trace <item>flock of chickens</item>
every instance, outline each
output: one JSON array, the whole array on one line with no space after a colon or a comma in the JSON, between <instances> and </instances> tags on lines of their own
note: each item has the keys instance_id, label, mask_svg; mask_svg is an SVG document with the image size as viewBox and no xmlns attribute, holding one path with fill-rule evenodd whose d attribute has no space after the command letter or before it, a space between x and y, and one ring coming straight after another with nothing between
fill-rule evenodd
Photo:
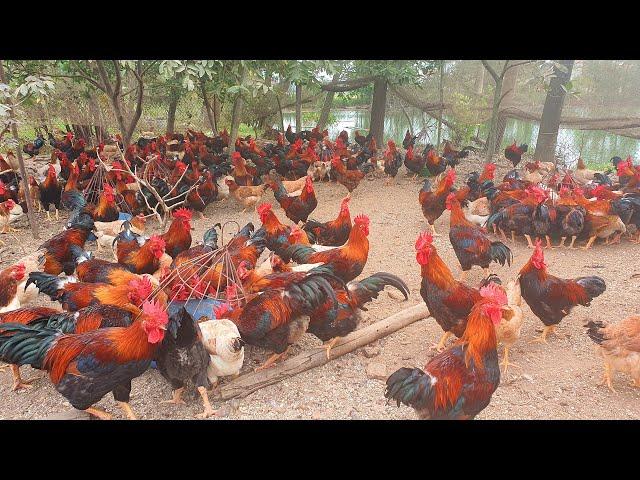
<instances>
[{"instance_id":1,"label":"flock of chickens","mask_svg":"<svg viewBox=\"0 0 640 480\"><path fill-rule=\"evenodd\" d=\"M307 332L321 340L328 359L335 342L357 329L361 310L387 286L397 288L407 300L410 290L401 278L383 271L358 280L369 257L369 219L364 213L351 218L350 195L367 175L395 178L403 164L409 174L429 176L419 193L419 203L432 231L420 233L415 245L422 278L420 295L445 334L435 348L440 352L422 369L401 368L387 379L386 397L413 407L421 418L472 419L487 406L500 381L497 344L504 343L503 369L509 368L509 347L518 340L523 320L521 297L545 326L541 342L576 305L587 306L607 288L602 277L590 276L566 280L547 273L541 239L560 238L559 246L584 238L589 249L597 237L619 243L623 234L640 232L640 168L614 157L617 176L587 170L580 160L576 171L560 174L553 164L527 163L522 176L516 168L527 145L507 147L505 156L514 166L499 185L494 182L495 164L486 164L481 174L472 173L462 188L455 189L456 167L473 148L456 150L446 141L442 155L430 144L419 155L409 131L403 142L404 154L391 139L380 153L373 137L356 134L353 143L345 130L333 141L317 129L294 133L290 127L271 143L240 137L230 155L226 130L212 138L189 129L186 134L146 135L126 147L119 138L91 149L70 133L60 139L48 134L53 153L39 180L28 178L33 204L49 213L50 206L71 211L65 229L42 244L37 251L0 272L5 287L0 294L0 357L13 372L13 390L31 387L20 375L21 364L47 371L55 389L75 407L103 419L111 416L94 405L110 392L128 418L136 418L129 402L132 380L153 366L170 383L173 393L170 403L181 404L185 385L194 384L203 400L203 418L216 415L207 395L222 377L238 375L243 365L245 345L259 347L272 353L257 370L272 367ZM639 348L640 317L632 317L613 326L590 321L587 334L601 346L608 386L614 370L627 371L640 386ZM225 245L218 245L224 228L218 223L207 230L201 244L192 245L192 212L202 213L208 204L228 199L258 212L260 229L248 222ZM28 207L11 151L0 162L0 214L5 228ZM506 233L524 236L534 250L530 259L506 286L489 270L491 262L512 265ZM335 219L323 222L310 218L318 203L313 181L334 180L348 189ZM457 281L434 246L435 221L450 209L449 239L462 268ZM146 218L160 209L172 211L172 222L163 234L145 236ZM472 266L483 267L486 276L477 289L463 283ZM96 258L84 246L90 241L113 251L113 261ZM269 189L291 223L284 222L264 198ZM39 292L63 309L35 306ZM45 143L40 136L24 152L35 156ZM445 348L451 334L460 340ZM488 230L502 239L490 240Z\"/></svg>"}]
</instances>

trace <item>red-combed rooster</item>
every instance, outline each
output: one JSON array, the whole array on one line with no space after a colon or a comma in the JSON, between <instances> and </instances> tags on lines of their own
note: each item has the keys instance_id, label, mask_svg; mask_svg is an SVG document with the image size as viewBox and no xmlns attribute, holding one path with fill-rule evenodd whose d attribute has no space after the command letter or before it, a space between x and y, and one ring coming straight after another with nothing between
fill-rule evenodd
<instances>
[{"instance_id":1,"label":"red-combed rooster","mask_svg":"<svg viewBox=\"0 0 640 480\"><path fill-rule=\"evenodd\" d=\"M438 344L433 346L441 352L451 334L461 337L465 330L467 317L472 307L480 298L478 290L455 280L448 267L439 256L433 242L433 236L425 232L418 237L415 245L416 251L416 259L421 268L421 286L420 293L428 308L430 313L445 332ZM492 276L482 282L486 283L492 281Z\"/></svg>"},{"instance_id":2,"label":"red-combed rooster","mask_svg":"<svg viewBox=\"0 0 640 480\"><path fill-rule=\"evenodd\" d=\"M441 216L445 209L445 203L454 183L456 178L456 174L454 169L450 169L446 176L441 179L438 184L435 191L431 192L431 186L430 181L426 179L421 190L420 190L418 199L421 206L423 214L427 220L431 228L433 236L439 236L435 229L435 221Z\"/></svg>"},{"instance_id":3,"label":"red-combed rooster","mask_svg":"<svg viewBox=\"0 0 640 480\"><path fill-rule=\"evenodd\" d=\"M191 223L192 214L190 210L184 208L180 208L175 211L173 215L173 220L168 231L161 236L165 243L165 250L168 255L174 258L181 252L190 248L192 242L191 231Z\"/></svg>"},{"instance_id":4,"label":"red-combed rooster","mask_svg":"<svg viewBox=\"0 0 640 480\"><path fill-rule=\"evenodd\" d=\"M499 241L490 241L483 229L473 224L467 220L459 202L454 194L450 193L446 201L446 208L450 210L450 225L449 238L462 269L462 275L459 281L464 281L470 268L475 265L482 267L485 271L485 278L489 273L489 266L491 262L499 262L503 267L506 262L510 267L513 256L511 250L503 243Z\"/></svg>"},{"instance_id":5,"label":"red-combed rooster","mask_svg":"<svg viewBox=\"0 0 640 480\"><path fill-rule=\"evenodd\" d=\"M402 154L398 151L394 141L390 139L387 143L388 148L384 153L384 171L388 177L386 182L387 186L391 181L391 178L395 178L403 161Z\"/></svg>"},{"instance_id":6,"label":"red-combed rooster","mask_svg":"<svg viewBox=\"0 0 640 480\"><path fill-rule=\"evenodd\" d=\"M521 162L522 156L528 149L528 144L521 144L519 147L514 139L513 144L505 148L504 153L505 157L511 162L514 168Z\"/></svg>"},{"instance_id":7,"label":"red-combed rooster","mask_svg":"<svg viewBox=\"0 0 640 480\"><path fill-rule=\"evenodd\" d=\"M0 312L8 311L20 307L20 302L17 295L18 293L18 286L25 277L26 271L26 267L22 262L8 267L1 271L0 272Z\"/></svg>"},{"instance_id":8,"label":"red-combed rooster","mask_svg":"<svg viewBox=\"0 0 640 480\"><path fill-rule=\"evenodd\" d=\"M277 253L290 245L289 236L291 232L291 227L280 222L280 221L274 212L273 212L271 204L265 203L257 207L258 214L262 223L262 228L266 234L264 235L266 247L270 250Z\"/></svg>"},{"instance_id":9,"label":"red-combed rooster","mask_svg":"<svg viewBox=\"0 0 640 480\"><path fill-rule=\"evenodd\" d=\"M87 213L80 213L72 217L67 225L67 229L51 238L40 246L38 250L45 250L39 261L44 261L43 267L43 271L48 274L57 275L64 271L68 275L72 274L75 268L75 264L71 255L70 246L75 245L83 248L86 241L94 226L93 220Z\"/></svg>"},{"instance_id":10,"label":"red-combed rooster","mask_svg":"<svg viewBox=\"0 0 640 480\"><path fill-rule=\"evenodd\" d=\"M367 172L376 167L370 164L365 164L362 166L362 170L358 169L354 170L348 170L339 156L334 156L331 161L332 169L336 176L336 181L347 188L349 193L356 189L360 182L365 176Z\"/></svg>"},{"instance_id":11,"label":"red-combed rooster","mask_svg":"<svg viewBox=\"0 0 640 480\"><path fill-rule=\"evenodd\" d=\"M76 311L89 305L100 304L112 305L125 309L137 307L152 293L153 287L149 279L142 277L133 278L127 282L116 286L105 283L88 283L78 282L74 276L63 278L40 272L30 272L25 288L33 283L40 292L49 296L52 301L58 301L66 311Z\"/></svg>"},{"instance_id":12,"label":"red-combed rooster","mask_svg":"<svg viewBox=\"0 0 640 480\"><path fill-rule=\"evenodd\" d=\"M400 368L387 379L385 395L387 399L413 407L420 419L472 419L489 405L492 395L498 387L500 380L497 350L497 343L494 325L500 322L503 307L507 304L506 294L494 285L488 285L480 290L481 297L471 310L464 335L456 344L430 360L423 370L416 368Z\"/></svg>"},{"instance_id":13,"label":"red-combed rooster","mask_svg":"<svg viewBox=\"0 0 640 480\"><path fill-rule=\"evenodd\" d=\"M105 328L79 334L65 334L55 329L41 329L13 323L2 325L0 332L0 357L11 364L20 365L29 364L35 368L48 371L50 378L56 389L76 408L103 419L110 419L109 413L91 406L111 392L129 419L136 419L129 403L131 381L147 370L150 365L157 347L163 339L169 320L163 306L158 303L145 302L135 321L128 327Z\"/></svg>"},{"instance_id":14,"label":"red-combed rooster","mask_svg":"<svg viewBox=\"0 0 640 480\"><path fill-rule=\"evenodd\" d=\"M339 213L336 219L328 222L322 223L312 219L308 220L303 227L311 243L327 246L342 246L347 240L351 231L352 226L349 207L350 195L342 199Z\"/></svg>"},{"instance_id":15,"label":"red-combed rooster","mask_svg":"<svg viewBox=\"0 0 640 480\"><path fill-rule=\"evenodd\" d=\"M408 171L414 173L414 179L422 172L425 166L427 161L426 156L422 156L414 152L414 147L412 143L407 149L404 160L404 164Z\"/></svg>"},{"instance_id":16,"label":"red-combed rooster","mask_svg":"<svg viewBox=\"0 0 640 480\"><path fill-rule=\"evenodd\" d=\"M354 218L354 223L347 241L343 246L319 252L306 245L293 245L285 250L284 255L299 264L324 264L337 276L347 283L361 274L368 258L369 246L368 236L369 232L369 218L365 215L359 215Z\"/></svg>"},{"instance_id":17,"label":"red-combed rooster","mask_svg":"<svg viewBox=\"0 0 640 480\"><path fill-rule=\"evenodd\" d=\"M522 295L532 311L545 325L542 335L534 341L546 343L546 337L555 330L555 326L577 305L589 306L592 299L602 294L606 289L605 280L598 276L589 276L566 280L554 276L547 273L541 241L537 241L531 259L520 269L519 279Z\"/></svg>"},{"instance_id":18,"label":"red-combed rooster","mask_svg":"<svg viewBox=\"0 0 640 480\"><path fill-rule=\"evenodd\" d=\"M39 184L40 200L42 207L47 214L48 220L51 220L49 209L50 205L54 205L56 221L59 219L59 211L62 192L62 186L57 179L57 174L54 165L50 165L48 171L47 176L43 182Z\"/></svg>"},{"instance_id":19,"label":"red-combed rooster","mask_svg":"<svg viewBox=\"0 0 640 480\"><path fill-rule=\"evenodd\" d=\"M287 192L281 180L276 178L267 181L267 185L273 190L275 198L283 209L287 217L295 223L307 221L309 215L314 211L318 204L314 189L312 178L307 176L302 192L299 196L290 196Z\"/></svg>"}]
</instances>

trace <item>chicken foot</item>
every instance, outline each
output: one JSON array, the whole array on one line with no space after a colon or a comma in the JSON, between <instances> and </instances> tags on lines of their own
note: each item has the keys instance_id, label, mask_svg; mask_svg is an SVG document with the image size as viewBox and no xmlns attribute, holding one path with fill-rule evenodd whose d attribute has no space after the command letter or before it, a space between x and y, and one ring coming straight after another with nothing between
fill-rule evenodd
<instances>
[{"instance_id":1,"label":"chicken foot","mask_svg":"<svg viewBox=\"0 0 640 480\"><path fill-rule=\"evenodd\" d=\"M531 249L535 248L535 247L532 242L530 235L526 234L524 234L524 236L526 239L528 244L528 248L532 248ZM512 233L513 235L513 230Z\"/></svg>"},{"instance_id":2,"label":"chicken foot","mask_svg":"<svg viewBox=\"0 0 640 480\"><path fill-rule=\"evenodd\" d=\"M13 375L13 381L12 390L15 391L22 389L29 389L34 387L30 383L40 378L40 377L27 380L23 380L20 373L19 366L15 365L9 365Z\"/></svg>"},{"instance_id":3,"label":"chicken foot","mask_svg":"<svg viewBox=\"0 0 640 480\"><path fill-rule=\"evenodd\" d=\"M117 402L122 410L123 410L127 419L132 420L137 420L137 418L128 402Z\"/></svg>"},{"instance_id":4,"label":"chicken foot","mask_svg":"<svg viewBox=\"0 0 640 480\"><path fill-rule=\"evenodd\" d=\"M589 249L595 241L597 237L595 234L594 236L590 237L587 243L582 249L585 250Z\"/></svg>"},{"instance_id":5,"label":"chicken foot","mask_svg":"<svg viewBox=\"0 0 640 480\"><path fill-rule=\"evenodd\" d=\"M101 420L110 420L112 419L112 415L105 411L101 409L94 407L90 407L84 410L84 411L90 414L91 415L96 417Z\"/></svg>"},{"instance_id":6,"label":"chicken foot","mask_svg":"<svg viewBox=\"0 0 640 480\"><path fill-rule=\"evenodd\" d=\"M535 338L531 341L528 343L543 343L547 344L547 336L552 333L555 333L555 327L556 326L553 325L549 326L545 326L541 335L540 336Z\"/></svg>"},{"instance_id":7,"label":"chicken foot","mask_svg":"<svg viewBox=\"0 0 640 480\"><path fill-rule=\"evenodd\" d=\"M505 345L504 349L504 353L502 362L500 362L500 364L504 369L502 373L506 375L509 366L512 366L517 368L521 368L520 366L514 363L510 362L509 361L509 347Z\"/></svg>"},{"instance_id":8,"label":"chicken foot","mask_svg":"<svg viewBox=\"0 0 640 480\"><path fill-rule=\"evenodd\" d=\"M339 337L335 337L319 346L315 348L320 349L324 349L326 352L326 356L327 360L330 360L330 354L331 350L339 340Z\"/></svg>"},{"instance_id":9,"label":"chicken foot","mask_svg":"<svg viewBox=\"0 0 640 480\"><path fill-rule=\"evenodd\" d=\"M197 389L203 401L204 407L204 412L195 416L198 418L204 418L202 419L208 418L212 416L216 416L219 414L219 410L214 410L211 405L209 399L207 389L203 386L199 386Z\"/></svg>"},{"instance_id":10,"label":"chicken foot","mask_svg":"<svg viewBox=\"0 0 640 480\"><path fill-rule=\"evenodd\" d=\"M267 359L264 364L254 369L254 371L258 371L266 369L270 367L277 361L282 358L286 359L289 353L289 351L291 347L290 346L283 352L278 354L278 353L274 354Z\"/></svg>"},{"instance_id":11,"label":"chicken foot","mask_svg":"<svg viewBox=\"0 0 640 480\"><path fill-rule=\"evenodd\" d=\"M601 385L607 385L607 386L613 393L617 393L617 391L613 388L612 383L612 372L613 374L611 367L606 363L605 362L604 367L603 380L598 384Z\"/></svg>"},{"instance_id":12,"label":"chicken foot","mask_svg":"<svg viewBox=\"0 0 640 480\"><path fill-rule=\"evenodd\" d=\"M433 344L431 348L436 350L436 351L440 353L440 352L444 351L446 343L448 339L452 334L451 332L447 331L443 334L443 335L438 343L439 344Z\"/></svg>"},{"instance_id":13,"label":"chicken foot","mask_svg":"<svg viewBox=\"0 0 640 480\"><path fill-rule=\"evenodd\" d=\"M181 387L172 391L172 399L163 401L160 403L165 404L186 404L186 403L181 397L185 387Z\"/></svg>"}]
</instances>

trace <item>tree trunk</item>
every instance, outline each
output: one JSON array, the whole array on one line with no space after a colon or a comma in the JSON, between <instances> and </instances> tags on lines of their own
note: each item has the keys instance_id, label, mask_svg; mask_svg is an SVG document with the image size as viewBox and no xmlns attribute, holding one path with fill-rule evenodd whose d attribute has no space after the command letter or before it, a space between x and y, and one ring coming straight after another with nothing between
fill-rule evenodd
<instances>
[{"instance_id":1,"label":"tree trunk","mask_svg":"<svg viewBox=\"0 0 640 480\"><path fill-rule=\"evenodd\" d=\"M479 98L483 93L484 88L484 83L485 69L484 65L480 62L479 65L479 69L477 73L475 84L475 93Z\"/></svg>"},{"instance_id":2,"label":"tree trunk","mask_svg":"<svg viewBox=\"0 0 640 480\"><path fill-rule=\"evenodd\" d=\"M443 110L441 109L439 113L439 116L437 128L437 136L436 151L439 155L440 151L441 139L442 124ZM439 96L440 104L443 105L443 79L444 63L442 60L439 66Z\"/></svg>"},{"instance_id":3,"label":"tree trunk","mask_svg":"<svg viewBox=\"0 0 640 480\"><path fill-rule=\"evenodd\" d=\"M384 139L384 124L386 103L387 85L387 80L383 77L376 77L374 83L374 87L370 119L370 132L375 139L378 146L383 145Z\"/></svg>"},{"instance_id":4,"label":"tree trunk","mask_svg":"<svg viewBox=\"0 0 640 480\"><path fill-rule=\"evenodd\" d=\"M276 99L278 106L279 116L280 120L281 132L284 133L285 131L283 114L281 102L279 97L276 92Z\"/></svg>"},{"instance_id":5,"label":"tree trunk","mask_svg":"<svg viewBox=\"0 0 640 480\"><path fill-rule=\"evenodd\" d=\"M515 94L518 72L519 67L516 66L508 69L505 73L502 83L501 94L502 101L500 102L499 111L512 105ZM499 114L497 123L494 147L494 154L500 150L506 126L507 119L506 115Z\"/></svg>"},{"instance_id":6,"label":"tree trunk","mask_svg":"<svg viewBox=\"0 0 640 480\"><path fill-rule=\"evenodd\" d=\"M166 129L166 133L173 134L175 130L175 122L177 106L180 99L180 94L178 88L172 88L171 90L168 111L167 124Z\"/></svg>"},{"instance_id":7,"label":"tree trunk","mask_svg":"<svg viewBox=\"0 0 640 480\"><path fill-rule=\"evenodd\" d=\"M321 131L326 127L331 109L333 100L335 95L335 92L328 91L326 95L325 99L317 125L318 130ZM332 83L336 82L339 78L339 73L335 73L332 79Z\"/></svg>"},{"instance_id":8,"label":"tree trunk","mask_svg":"<svg viewBox=\"0 0 640 480\"><path fill-rule=\"evenodd\" d=\"M229 143L229 154L235 152L235 143L238 136L238 132L241 119L244 101L242 95L239 91L234 101L231 120L231 127ZM246 79L247 73L245 68L241 66L240 69L240 77L239 84L243 85Z\"/></svg>"},{"instance_id":9,"label":"tree trunk","mask_svg":"<svg viewBox=\"0 0 640 480\"><path fill-rule=\"evenodd\" d=\"M216 133L217 133L220 122L222 107L222 103L216 94L214 94L213 99L213 109L214 119L216 127Z\"/></svg>"},{"instance_id":10,"label":"tree trunk","mask_svg":"<svg viewBox=\"0 0 640 480\"><path fill-rule=\"evenodd\" d=\"M216 107L212 108L207 95L204 81L201 81L200 83L202 98L203 96L203 102L205 109L210 125L212 129L213 135L217 135L217 121L215 117L215 108ZM215 96L214 98L214 104L215 102Z\"/></svg>"},{"instance_id":11,"label":"tree trunk","mask_svg":"<svg viewBox=\"0 0 640 480\"><path fill-rule=\"evenodd\" d=\"M495 151L496 147L496 134L498 119L502 87L503 80L501 76L496 82L495 86L491 119L486 145L486 162L490 162Z\"/></svg>"},{"instance_id":12,"label":"tree trunk","mask_svg":"<svg viewBox=\"0 0 640 480\"><path fill-rule=\"evenodd\" d=\"M295 129L296 133L302 132L302 117L301 113L302 97L302 84L296 84L295 87L296 103L295 108L296 124Z\"/></svg>"},{"instance_id":13,"label":"tree trunk","mask_svg":"<svg viewBox=\"0 0 640 480\"><path fill-rule=\"evenodd\" d=\"M16 143L16 156L19 164L21 177L25 194L25 199L27 206L27 214L34 238L38 239L39 235L37 223L34 216L33 203L32 205L27 173L25 167L22 155L22 146L20 143L16 122L13 100L10 96L6 98L6 104L10 107L9 114L11 122L11 129L12 135ZM3 60L0 60L0 83L7 85L10 83L5 78Z\"/></svg>"},{"instance_id":14,"label":"tree trunk","mask_svg":"<svg viewBox=\"0 0 640 480\"><path fill-rule=\"evenodd\" d=\"M534 161L555 162L555 153L558 131L566 92L562 86L570 80L573 66L575 60L566 60L558 62L567 69L566 73L557 68L554 68L554 76L551 81L544 105L534 157Z\"/></svg>"}]
</instances>

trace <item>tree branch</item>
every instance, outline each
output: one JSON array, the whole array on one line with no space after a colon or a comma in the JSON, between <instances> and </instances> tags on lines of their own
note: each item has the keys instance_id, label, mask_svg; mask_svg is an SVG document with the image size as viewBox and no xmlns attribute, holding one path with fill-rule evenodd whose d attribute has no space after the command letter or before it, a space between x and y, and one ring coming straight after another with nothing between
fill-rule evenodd
<instances>
[{"instance_id":1,"label":"tree branch","mask_svg":"<svg viewBox=\"0 0 640 480\"><path fill-rule=\"evenodd\" d=\"M499 77L497 73L490 65L487 60L481 60L482 63L485 68L490 74L493 78L496 83L498 82L500 77Z\"/></svg>"},{"instance_id":2,"label":"tree branch","mask_svg":"<svg viewBox=\"0 0 640 480\"><path fill-rule=\"evenodd\" d=\"M370 84L376 80L376 76L371 76L367 77L363 77L358 79L347 80L332 82L325 84L321 85L321 90L331 92L344 92L364 87Z\"/></svg>"}]
</instances>

